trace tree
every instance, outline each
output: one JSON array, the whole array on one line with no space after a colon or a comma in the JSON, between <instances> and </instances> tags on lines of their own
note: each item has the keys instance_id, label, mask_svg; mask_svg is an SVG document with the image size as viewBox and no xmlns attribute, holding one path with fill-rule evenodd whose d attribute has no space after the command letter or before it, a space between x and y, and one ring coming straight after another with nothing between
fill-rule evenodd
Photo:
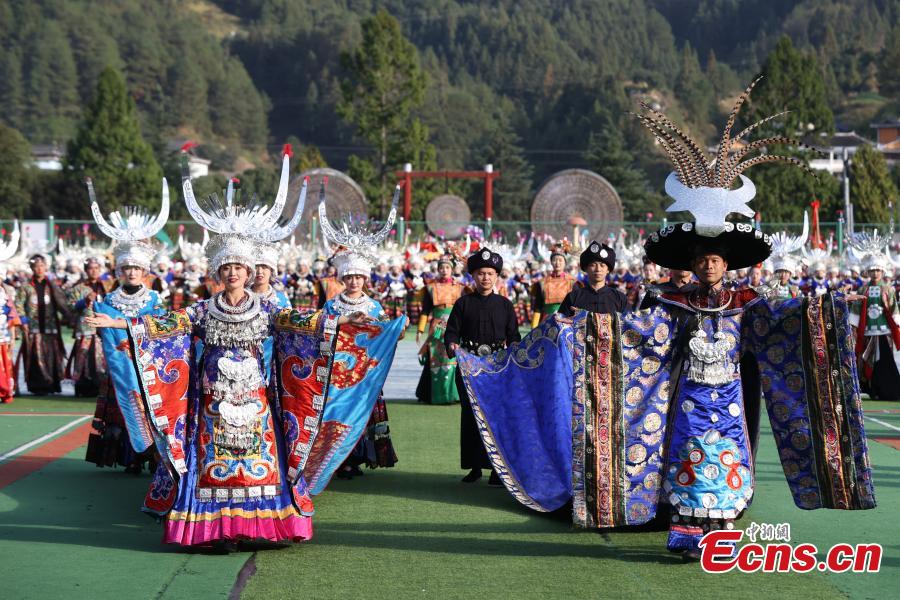
<instances>
[{"instance_id":1,"label":"tree","mask_svg":"<svg viewBox=\"0 0 900 600\"><path fill-rule=\"evenodd\" d=\"M485 139L478 154L479 165L492 164L495 171L500 171L500 177L495 180L493 190L493 204L495 219L501 221L530 221L530 207L532 199L533 179L533 167L526 159L521 146L521 140L509 120L501 115Z\"/></svg>"},{"instance_id":2,"label":"tree","mask_svg":"<svg viewBox=\"0 0 900 600\"><path fill-rule=\"evenodd\" d=\"M892 179L883 154L873 147L867 144L860 147L853 157L850 178L850 198L854 208L854 221L860 223L871 223L886 224L889 220L888 204L896 205L898 201L898 191Z\"/></svg>"},{"instance_id":3,"label":"tree","mask_svg":"<svg viewBox=\"0 0 900 600\"><path fill-rule=\"evenodd\" d=\"M821 70L814 56L802 53L794 48L789 37L783 36L768 56L762 69L763 79L758 83L751 96L751 101L744 104L742 115L745 121L752 122L786 110L791 112L766 124L757 131L758 135L793 135L810 130L810 125L816 132L834 132L834 117L827 101Z\"/></svg>"},{"instance_id":4,"label":"tree","mask_svg":"<svg viewBox=\"0 0 900 600\"><path fill-rule=\"evenodd\" d=\"M396 152L404 147L402 142L420 138L422 131L419 121L410 117L411 111L423 103L426 84L426 77L420 66L416 49L403 35L396 19L383 9L362 22L362 41L355 51L342 54L341 61L347 76L341 83L341 98L337 106L338 115L355 125L358 136L374 147L371 158L351 157L349 173L359 181L370 198L381 198L383 202L390 194L391 173L403 164L402 158Z\"/></svg>"},{"instance_id":5,"label":"tree","mask_svg":"<svg viewBox=\"0 0 900 600\"><path fill-rule=\"evenodd\" d=\"M15 49L0 52L0 104L3 108L1 119L11 127L21 127L23 116L25 111L24 96L21 67L21 60Z\"/></svg>"},{"instance_id":6,"label":"tree","mask_svg":"<svg viewBox=\"0 0 900 600\"><path fill-rule=\"evenodd\" d=\"M756 196L748 206L759 213L765 223L796 223L802 221L802 215L812 201L817 199L821 202L820 213L823 221L836 221L836 211L843 208L840 181L826 171L820 171L814 176L794 166L776 163L753 166L745 173L756 185Z\"/></svg>"},{"instance_id":7,"label":"tree","mask_svg":"<svg viewBox=\"0 0 900 600\"><path fill-rule=\"evenodd\" d=\"M124 77L110 66L101 73L93 100L87 107L75 138L69 144L65 167L69 180L81 181L86 175L91 177L105 210L112 209L124 204L142 205L154 208L159 207L162 171L153 154L151 147L142 138L134 101L127 92ZM85 210L79 212L86 214L88 204L84 202Z\"/></svg>"},{"instance_id":8,"label":"tree","mask_svg":"<svg viewBox=\"0 0 900 600\"><path fill-rule=\"evenodd\" d=\"M652 189L644 173L634 166L636 162L635 157L626 149L623 135L619 129L607 122L596 132L592 134L585 157L590 167L610 182L619 195L623 205L625 220L643 221L648 213L653 213L659 218L664 210L663 198Z\"/></svg>"},{"instance_id":9,"label":"tree","mask_svg":"<svg viewBox=\"0 0 900 600\"><path fill-rule=\"evenodd\" d=\"M891 31L885 42L885 45L879 57L878 65L879 69L878 76L879 84L879 88L882 94L893 97L900 96L900 26L895 26Z\"/></svg>"},{"instance_id":10,"label":"tree","mask_svg":"<svg viewBox=\"0 0 900 600\"><path fill-rule=\"evenodd\" d=\"M679 74L675 82L674 91L676 95L685 107L693 122L703 124L708 123L714 100L714 91L709 79L705 76L700 67L696 51L687 42L683 48L681 54Z\"/></svg>"},{"instance_id":11,"label":"tree","mask_svg":"<svg viewBox=\"0 0 900 600\"><path fill-rule=\"evenodd\" d=\"M30 202L30 171L27 166L31 157L30 146L23 136L16 130L10 127L0 124L0 200L0 218L23 217Z\"/></svg>"}]
</instances>

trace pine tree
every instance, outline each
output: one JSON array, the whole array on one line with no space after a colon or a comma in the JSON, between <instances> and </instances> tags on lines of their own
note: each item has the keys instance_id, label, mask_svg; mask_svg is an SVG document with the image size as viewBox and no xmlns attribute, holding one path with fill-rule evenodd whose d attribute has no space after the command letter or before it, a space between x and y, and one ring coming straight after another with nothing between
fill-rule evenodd
<instances>
[{"instance_id":1,"label":"pine tree","mask_svg":"<svg viewBox=\"0 0 900 600\"><path fill-rule=\"evenodd\" d=\"M362 22L362 42L354 52L342 54L341 61L347 75L341 83L341 99L337 106L338 114L356 127L357 135L374 147L371 158L352 157L349 170L352 177L359 181L370 198L385 199L389 197L392 180L391 173L403 165L402 157L395 153L401 146L398 141L410 140L410 112L423 103L426 84L426 77L420 66L416 49L403 35L397 20L383 9Z\"/></svg>"},{"instance_id":2,"label":"pine tree","mask_svg":"<svg viewBox=\"0 0 900 600\"><path fill-rule=\"evenodd\" d=\"M494 181L493 192L493 219L497 221L529 221L531 203L533 199L533 167L525 157L520 138L507 118L501 116L486 137L478 154L479 165L492 164L495 171L500 171L500 177ZM507 235L514 232L507 230Z\"/></svg>"},{"instance_id":3,"label":"pine tree","mask_svg":"<svg viewBox=\"0 0 900 600\"><path fill-rule=\"evenodd\" d=\"M898 191L892 179L883 154L868 144L860 147L852 158L852 165L850 179L850 198L854 208L854 220L859 223L865 223L886 224L889 219L888 204L898 205Z\"/></svg>"},{"instance_id":4,"label":"pine tree","mask_svg":"<svg viewBox=\"0 0 900 600\"><path fill-rule=\"evenodd\" d=\"M585 157L590 168L608 180L618 193L623 205L625 220L643 221L648 213L653 213L658 219L664 210L662 197L653 191L644 173L634 166L636 162L635 157L626 149L623 136L619 129L607 122L600 130L592 134Z\"/></svg>"},{"instance_id":5,"label":"pine tree","mask_svg":"<svg viewBox=\"0 0 900 600\"><path fill-rule=\"evenodd\" d=\"M713 106L714 95L713 88L709 80L701 70L696 52L687 42L682 49L679 74L675 82L674 93L684 105L693 122L701 124L707 123Z\"/></svg>"},{"instance_id":6,"label":"pine tree","mask_svg":"<svg viewBox=\"0 0 900 600\"><path fill-rule=\"evenodd\" d=\"M127 92L124 77L110 66L101 73L94 98L87 107L75 137L69 145L65 164L69 180L77 182L90 175L105 210L126 204L142 205L154 208L159 206L162 171L153 154L151 147L142 138L134 101ZM87 214L88 205L85 200L83 213Z\"/></svg>"},{"instance_id":7,"label":"pine tree","mask_svg":"<svg viewBox=\"0 0 900 600\"><path fill-rule=\"evenodd\" d=\"M787 110L791 111L778 119L771 121L757 131L757 135L786 135L793 136L800 132L814 131L830 133L834 131L834 117L827 101L821 70L814 56L802 53L795 49L789 37L783 36L766 59L761 72L763 77L752 93L751 100L742 107L742 115L746 121L751 122Z\"/></svg>"},{"instance_id":8,"label":"pine tree","mask_svg":"<svg viewBox=\"0 0 900 600\"><path fill-rule=\"evenodd\" d=\"M30 146L23 136L16 130L10 127L0 124L0 200L0 218L6 219L15 217L22 218L30 202L30 173L27 165L30 160Z\"/></svg>"}]
</instances>

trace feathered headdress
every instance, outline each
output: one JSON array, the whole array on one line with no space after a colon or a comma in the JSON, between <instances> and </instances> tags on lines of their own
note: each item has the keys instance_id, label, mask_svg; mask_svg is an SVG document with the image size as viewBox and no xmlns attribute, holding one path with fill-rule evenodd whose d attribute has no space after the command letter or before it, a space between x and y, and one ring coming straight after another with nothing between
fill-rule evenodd
<instances>
[{"instance_id":1,"label":"feathered headdress","mask_svg":"<svg viewBox=\"0 0 900 600\"><path fill-rule=\"evenodd\" d=\"M691 254L702 246L728 256L729 268L737 269L761 262L770 254L770 238L749 224L734 224L725 219L734 212L752 219L756 212L747 205L756 194L755 185L742 172L755 165L770 162L785 162L812 172L804 162L794 157L772 154L753 154L773 145L785 145L806 148L800 141L786 136L773 136L747 143L742 142L751 132L785 113L779 113L755 122L732 137L732 130L738 113L761 77L753 81L737 99L730 113L714 157L710 158L700 146L666 116L643 103L644 113L634 115L651 132L670 159L675 170L666 178L665 192L676 201L665 210L672 212L689 211L695 222L671 225L651 235L646 245L648 258L664 266L683 269L689 268ZM731 186L739 177L742 183L740 188L732 190ZM660 243L662 238L668 238L667 243ZM709 238L718 238L714 243Z\"/></svg>"}]
</instances>

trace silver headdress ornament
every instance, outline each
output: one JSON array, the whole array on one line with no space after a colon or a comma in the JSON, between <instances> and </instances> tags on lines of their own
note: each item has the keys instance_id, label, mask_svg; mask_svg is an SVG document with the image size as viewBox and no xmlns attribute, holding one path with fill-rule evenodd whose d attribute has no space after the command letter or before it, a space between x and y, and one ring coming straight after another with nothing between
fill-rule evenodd
<instances>
[{"instance_id":1,"label":"silver headdress ornament","mask_svg":"<svg viewBox=\"0 0 900 600\"><path fill-rule=\"evenodd\" d=\"M894 262L890 255L889 249L891 242L891 238L880 234L876 229L871 232L863 232L854 234L850 241L850 245L856 255L862 257L862 265L865 270L879 269L883 271L888 271L893 268Z\"/></svg>"},{"instance_id":2,"label":"silver headdress ornament","mask_svg":"<svg viewBox=\"0 0 900 600\"><path fill-rule=\"evenodd\" d=\"M15 220L11 234L8 242L0 242L0 263L4 263L13 257L16 253L18 249L20 234L19 224L18 220Z\"/></svg>"},{"instance_id":3,"label":"silver headdress ornament","mask_svg":"<svg viewBox=\"0 0 900 600\"><path fill-rule=\"evenodd\" d=\"M771 235L772 247L772 252L771 259L773 272L781 270L785 270L794 273L799 269L799 261L795 253L803 248L808 238L809 230L809 225L808 214L804 211L804 221L802 234L799 236L793 235L786 232L779 232Z\"/></svg>"},{"instance_id":4,"label":"silver headdress ornament","mask_svg":"<svg viewBox=\"0 0 900 600\"><path fill-rule=\"evenodd\" d=\"M281 255L280 249L277 243L291 235L299 224L305 205L310 177L306 176L303 180L295 212L291 220L283 226L250 233L257 242L258 253L257 264L269 266L274 273L278 273L278 266ZM324 182L320 190L320 197L324 197Z\"/></svg>"},{"instance_id":5,"label":"silver headdress ornament","mask_svg":"<svg viewBox=\"0 0 900 600\"><path fill-rule=\"evenodd\" d=\"M207 208L201 207L194 195L186 152L182 156L182 186L186 204L193 219L204 228L218 235L206 245L206 254L210 261L210 272L217 279L219 267L229 263L243 264L248 267L248 272L252 274L257 263L258 242L271 242L282 239L291 233L299 223L305 203L307 186L305 181L301 189L296 211L291 220L282 227L276 227L286 203L290 171L291 145L285 145L280 180L274 201L271 206L259 202L256 193L243 206L237 202L234 180L229 180L223 203L216 193L209 196Z\"/></svg>"},{"instance_id":6,"label":"silver headdress ornament","mask_svg":"<svg viewBox=\"0 0 900 600\"><path fill-rule=\"evenodd\" d=\"M146 240L157 234L166 223L169 215L169 191L166 179L162 178L162 197L160 211L154 218L141 207L126 206L109 214L110 223L102 216L93 186L92 179L88 177L85 181L88 189L93 218L101 231L116 242L113 252L117 274L121 274L121 269L127 266L135 266L148 271L156 250Z\"/></svg>"},{"instance_id":7,"label":"silver headdress ornament","mask_svg":"<svg viewBox=\"0 0 900 600\"><path fill-rule=\"evenodd\" d=\"M782 112L757 121L732 137L731 132L740 109L761 77L750 84L737 100L729 116L715 156L711 161L702 148L663 114L641 102L646 114L634 114L653 135L671 160L675 168L665 182L666 193L676 201L665 210L670 212L689 211L695 219L694 230L701 236L714 237L726 231L726 217L733 212L752 218L756 212L746 204L756 195L755 185L741 173L755 165L770 162L784 162L798 166L815 175L804 162L793 157L770 154L761 154L748 159L751 153L775 144L808 148L799 141L785 136L774 136L748 143L737 150L734 145L765 123L786 114ZM741 178L742 186L736 190L729 189L737 178Z\"/></svg>"},{"instance_id":8,"label":"silver headdress ornament","mask_svg":"<svg viewBox=\"0 0 900 600\"><path fill-rule=\"evenodd\" d=\"M394 191L391 208L387 220L379 231L371 233L365 224L353 225L349 216L345 218L339 229L334 227L328 219L324 193L320 193L319 212L319 217L324 239L334 244L342 246L335 255L333 261L337 269L339 278L353 274L363 275L369 278L373 266L377 263L377 258L374 254L374 248L388 236L396 218L401 186L397 185Z\"/></svg>"}]
</instances>

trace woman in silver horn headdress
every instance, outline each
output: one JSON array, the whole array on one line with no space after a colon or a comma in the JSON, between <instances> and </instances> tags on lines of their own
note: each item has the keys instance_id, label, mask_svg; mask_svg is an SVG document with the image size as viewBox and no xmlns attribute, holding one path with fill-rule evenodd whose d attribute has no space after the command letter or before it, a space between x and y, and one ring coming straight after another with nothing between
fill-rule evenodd
<instances>
[{"instance_id":1,"label":"woman in silver horn headdress","mask_svg":"<svg viewBox=\"0 0 900 600\"><path fill-rule=\"evenodd\" d=\"M381 390L392 360L388 360L376 368L350 379L336 378L330 383L325 417L326 421L341 423L348 427L348 433L336 448L332 463L341 465L337 477L348 478L363 474L358 465L365 464L370 468L391 467L398 461L391 439L386 407ZM391 210L383 227L373 234L364 225L353 226L348 215L341 228L334 227L327 215L324 194L320 194L319 217L324 238L339 248L331 260L337 271L337 277L344 287L343 291L325 302L323 310L328 314L339 315L362 311L370 317L384 321L388 319L380 303L364 292L377 258L372 251L387 237L395 221L400 189L398 185L394 192ZM407 322L406 316L392 320L392 327L402 332ZM328 481L321 477L311 484L315 493L324 488ZM347 368L355 370L351 361L347 361ZM343 355L339 360L347 360Z\"/></svg>"},{"instance_id":2,"label":"woman in silver horn headdress","mask_svg":"<svg viewBox=\"0 0 900 600\"><path fill-rule=\"evenodd\" d=\"M102 358L105 364L104 377L100 382L93 423L94 430L89 437L86 459L99 467L121 465L129 472L140 473L143 461L152 460L153 437L145 419L138 394L139 386L127 347L127 338L123 330L99 329L98 333L102 346ZM143 283L156 250L147 241L160 231L167 221L169 212L169 189L163 177L160 213L153 217L140 208L128 207L112 213L108 222L101 214L91 179L86 180L93 218L101 231L116 243L113 251L118 288L100 297L91 289L75 304L75 309L86 314L82 321L89 331L90 316L101 313L117 320L164 313L159 295Z\"/></svg>"},{"instance_id":3,"label":"woman in silver horn headdress","mask_svg":"<svg viewBox=\"0 0 900 600\"><path fill-rule=\"evenodd\" d=\"M237 204L233 184L229 183L224 203L214 194L206 208L201 208L194 196L186 161L182 163L184 199L194 220L216 235L206 247L211 273L224 287L224 291L184 309L158 317L148 316L125 321L97 315L93 326L126 328L148 421L162 456L143 509L164 518L164 542L189 546L232 545L239 540L300 541L311 538L313 506L306 483L309 468L316 470L330 451L328 438L317 440L339 324L366 325L370 319L361 313L338 317L280 309L247 288L257 260L256 243L249 233L274 228L285 204L289 166L285 155L279 188L273 205ZM267 392L263 345L273 337L275 375ZM377 342L393 333L369 326L367 333ZM202 340L202 350L193 340Z\"/></svg>"},{"instance_id":4,"label":"woman in silver horn headdress","mask_svg":"<svg viewBox=\"0 0 900 600\"><path fill-rule=\"evenodd\" d=\"M6 275L6 263L17 251L20 234L18 221L15 221L14 228L11 234L9 242L0 242L0 297L0 403L9 403L13 401L16 374L12 357L12 350L15 340L14 336L15 328L20 327L20 320L14 304L15 290L4 282Z\"/></svg>"}]
</instances>

